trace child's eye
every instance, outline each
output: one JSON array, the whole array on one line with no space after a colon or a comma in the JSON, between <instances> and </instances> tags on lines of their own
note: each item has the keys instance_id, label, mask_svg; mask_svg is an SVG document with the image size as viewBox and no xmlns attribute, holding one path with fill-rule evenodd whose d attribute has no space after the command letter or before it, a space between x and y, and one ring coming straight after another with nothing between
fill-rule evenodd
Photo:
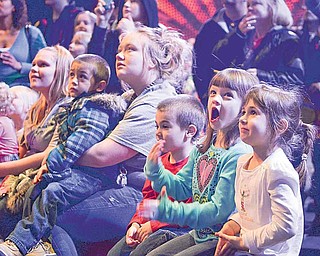
<instances>
[{"instance_id":1,"label":"child's eye","mask_svg":"<svg viewBox=\"0 0 320 256\"><path fill-rule=\"evenodd\" d=\"M228 92L223 95L228 98L233 98L233 94L230 92Z\"/></svg>"},{"instance_id":2,"label":"child's eye","mask_svg":"<svg viewBox=\"0 0 320 256\"><path fill-rule=\"evenodd\" d=\"M251 110L250 113L250 115L256 115L257 114L256 110Z\"/></svg>"},{"instance_id":3,"label":"child's eye","mask_svg":"<svg viewBox=\"0 0 320 256\"><path fill-rule=\"evenodd\" d=\"M241 111L241 116L244 116L246 113L246 111L244 110Z\"/></svg>"},{"instance_id":4,"label":"child's eye","mask_svg":"<svg viewBox=\"0 0 320 256\"><path fill-rule=\"evenodd\" d=\"M72 72L70 72L69 75L70 77L74 77L74 73Z\"/></svg>"},{"instance_id":5,"label":"child's eye","mask_svg":"<svg viewBox=\"0 0 320 256\"><path fill-rule=\"evenodd\" d=\"M85 75L80 75L80 79L87 79L87 76Z\"/></svg>"},{"instance_id":6,"label":"child's eye","mask_svg":"<svg viewBox=\"0 0 320 256\"><path fill-rule=\"evenodd\" d=\"M209 94L212 95L216 95L216 91L214 90L210 90Z\"/></svg>"}]
</instances>

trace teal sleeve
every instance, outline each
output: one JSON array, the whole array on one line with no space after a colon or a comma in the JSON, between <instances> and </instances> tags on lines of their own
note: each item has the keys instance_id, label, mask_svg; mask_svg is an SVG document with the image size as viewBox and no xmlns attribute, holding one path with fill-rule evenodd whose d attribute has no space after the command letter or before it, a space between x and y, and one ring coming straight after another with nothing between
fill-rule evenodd
<instances>
[{"instance_id":1,"label":"teal sleeve","mask_svg":"<svg viewBox=\"0 0 320 256\"><path fill-rule=\"evenodd\" d=\"M153 164L151 161L147 160L144 170L146 175L148 179L152 181L152 186L155 191L160 192L162 187L166 185L167 192L169 195L179 201L184 200L192 196L192 178L194 163L194 156L196 153L197 149L194 149L190 154L189 159L186 165L175 175L169 171L165 169L161 162L157 165Z\"/></svg>"},{"instance_id":2,"label":"teal sleeve","mask_svg":"<svg viewBox=\"0 0 320 256\"><path fill-rule=\"evenodd\" d=\"M221 166L223 166L220 171L219 180L212 196L208 200L208 202L201 203L195 202L189 204L173 202L165 198L161 198L158 210L158 219L163 222L174 223L182 226L187 225L196 229L211 227L217 224L223 224L234 210L235 209L234 194L234 184L237 160L241 154L233 151L233 153L231 153L221 159Z\"/></svg>"}]
</instances>

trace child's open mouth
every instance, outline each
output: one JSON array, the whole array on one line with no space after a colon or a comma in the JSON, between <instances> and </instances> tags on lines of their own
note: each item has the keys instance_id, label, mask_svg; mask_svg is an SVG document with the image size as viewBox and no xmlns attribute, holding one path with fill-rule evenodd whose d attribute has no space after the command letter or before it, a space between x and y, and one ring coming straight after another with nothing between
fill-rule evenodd
<instances>
[{"instance_id":1,"label":"child's open mouth","mask_svg":"<svg viewBox=\"0 0 320 256\"><path fill-rule=\"evenodd\" d=\"M215 122L215 121L219 120L220 113L218 109L214 107L213 106L211 113L211 122Z\"/></svg>"}]
</instances>

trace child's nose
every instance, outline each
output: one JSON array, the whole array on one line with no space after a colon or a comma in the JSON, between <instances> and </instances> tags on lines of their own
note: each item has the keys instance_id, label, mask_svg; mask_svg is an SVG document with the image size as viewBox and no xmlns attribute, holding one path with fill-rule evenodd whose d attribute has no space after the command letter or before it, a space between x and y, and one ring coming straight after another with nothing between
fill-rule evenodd
<instances>
[{"instance_id":1,"label":"child's nose","mask_svg":"<svg viewBox=\"0 0 320 256\"><path fill-rule=\"evenodd\" d=\"M241 116L239 120L241 124L246 124L247 122L246 118L243 116L242 117Z\"/></svg>"},{"instance_id":2,"label":"child's nose","mask_svg":"<svg viewBox=\"0 0 320 256\"><path fill-rule=\"evenodd\" d=\"M77 77L75 75L71 80L72 84L77 85L78 83Z\"/></svg>"},{"instance_id":3,"label":"child's nose","mask_svg":"<svg viewBox=\"0 0 320 256\"><path fill-rule=\"evenodd\" d=\"M222 99L220 95L218 94L216 95L215 96L211 98L212 102L216 105L220 105L222 101Z\"/></svg>"},{"instance_id":4,"label":"child's nose","mask_svg":"<svg viewBox=\"0 0 320 256\"><path fill-rule=\"evenodd\" d=\"M156 132L156 137L157 141L164 139L163 138L162 134L159 130L159 128Z\"/></svg>"}]
</instances>

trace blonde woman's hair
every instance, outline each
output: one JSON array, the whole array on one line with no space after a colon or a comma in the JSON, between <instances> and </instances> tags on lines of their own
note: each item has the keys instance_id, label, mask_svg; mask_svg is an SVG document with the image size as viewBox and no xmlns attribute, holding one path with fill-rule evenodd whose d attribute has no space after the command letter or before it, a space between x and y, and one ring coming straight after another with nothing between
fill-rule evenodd
<instances>
[{"instance_id":1,"label":"blonde woman's hair","mask_svg":"<svg viewBox=\"0 0 320 256\"><path fill-rule=\"evenodd\" d=\"M232 68L228 68L218 72L212 79L209 85L208 92L212 85L219 87L226 88L236 91L239 98L244 102L244 99L247 92L251 87L259 83L258 78L244 70ZM224 147L227 149L235 144L240 135L238 127L238 121L241 113L241 109L240 107L238 116L233 122L230 129L225 135L223 143ZM211 144L215 142L217 132L212 129L209 123L208 123L206 131L206 137L202 144L199 147L199 152L203 153L207 151Z\"/></svg>"},{"instance_id":2,"label":"blonde woman's hair","mask_svg":"<svg viewBox=\"0 0 320 256\"><path fill-rule=\"evenodd\" d=\"M317 130L315 126L303 123L301 119L301 107L303 100L303 93L298 89L293 88L285 89L265 84L260 85L252 88L248 93L246 100L246 104L250 99L256 104L267 117L269 125L269 129L273 138L276 138L274 144L270 144L270 150L277 146L283 149L284 152L291 162L298 162L296 169L299 175L300 183L303 184L305 179L307 169L306 160L307 156L312 150ZM279 131L283 130L283 119L288 123L287 128L283 133L279 133Z\"/></svg>"},{"instance_id":3,"label":"blonde woman's hair","mask_svg":"<svg viewBox=\"0 0 320 256\"><path fill-rule=\"evenodd\" d=\"M181 90L181 81L185 76L185 67L187 66L186 62L190 60L186 57L192 55L192 47L187 41L182 38L182 34L172 29L168 28L164 26L155 28L151 28L140 24L141 23L136 23L136 32L144 36L148 39L148 43L145 43L143 51L145 61L153 63L158 71L159 72L158 77L162 79L168 80L178 91Z\"/></svg>"},{"instance_id":4,"label":"blonde woman's hair","mask_svg":"<svg viewBox=\"0 0 320 256\"><path fill-rule=\"evenodd\" d=\"M293 20L291 12L286 3L284 0L265 0L270 8L271 8L273 17L272 18L273 24L276 25L280 25L288 28L292 26L293 22Z\"/></svg>"},{"instance_id":5,"label":"blonde woman's hair","mask_svg":"<svg viewBox=\"0 0 320 256\"><path fill-rule=\"evenodd\" d=\"M59 99L64 98L67 94L68 77L70 68L73 58L70 52L62 46L57 45L50 47L45 47L39 51L49 51L54 53L56 62L55 69L55 73L49 92L49 96L48 101L41 93L39 100L32 106L30 111L31 115L31 125L38 125L42 121L45 116L46 111L51 109L55 105Z\"/></svg>"}]
</instances>

